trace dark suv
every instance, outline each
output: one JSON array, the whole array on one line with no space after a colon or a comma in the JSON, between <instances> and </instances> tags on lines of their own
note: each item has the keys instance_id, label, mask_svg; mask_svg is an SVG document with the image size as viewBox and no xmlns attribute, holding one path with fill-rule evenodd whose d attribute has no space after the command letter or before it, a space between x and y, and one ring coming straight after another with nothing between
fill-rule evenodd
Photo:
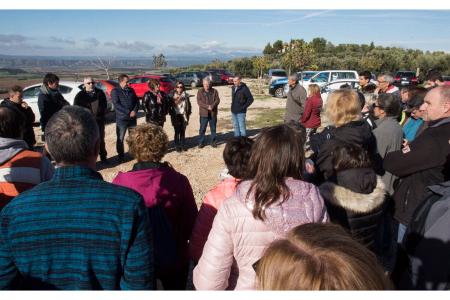
<instances>
[{"instance_id":1,"label":"dark suv","mask_svg":"<svg viewBox=\"0 0 450 300\"><path fill-rule=\"evenodd\" d=\"M416 77L416 73L412 71L398 71L395 76L394 79L394 85L402 86L417 85L418 83L418 78Z\"/></svg>"},{"instance_id":2,"label":"dark suv","mask_svg":"<svg viewBox=\"0 0 450 300\"><path fill-rule=\"evenodd\" d=\"M203 72L184 72L180 73L175 76L177 81L181 81L186 86L190 86L194 88L195 87L202 86L202 80L206 75L208 75Z\"/></svg>"}]
</instances>

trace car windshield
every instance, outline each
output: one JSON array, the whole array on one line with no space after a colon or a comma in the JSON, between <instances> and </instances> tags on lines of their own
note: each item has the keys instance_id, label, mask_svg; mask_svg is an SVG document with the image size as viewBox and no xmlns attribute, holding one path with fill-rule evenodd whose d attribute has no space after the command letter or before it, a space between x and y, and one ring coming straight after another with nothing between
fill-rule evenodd
<instances>
[{"instance_id":1,"label":"car windshield","mask_svg":"<svg viewBox=\"0 0 450 300\"><path fill-rule=\"evenodd\" d=\"M309 80L310 78L316 74L318 73L316 72L301 72L303 73L299 74L301 76L298 77L302 76L303 80Z\"/></svg>"},{"instance_id":2,"label":"car windshield","mask_svg":"<svg viewBox=\"0 0 450 300\"><path fill-rule=\"evenodd\" d=\"M173 82L167 77L162 77L160 78L159 79L160 82L168 83Z\"/></svg>"},{"instance_id":3,"label":"car windshield","mask_svg":"<svg viewBox=\"0 0 450 300\"><path fill-rule=\"evenodd\" d=\"M272 74L272 76L283 77L287 77L287 75L285 71L273 71Z\"/></svg>"},{"instance_id":4,"label":"car windshield","mask_svg":"<svg viewBox=\"0 0 450 300\"><path fill-rule=\"evenodd\" d=\"M399 77L414 77L415 75L415 73L413 72L397 72L396 76Z\"/></svg>"}]
</instances>

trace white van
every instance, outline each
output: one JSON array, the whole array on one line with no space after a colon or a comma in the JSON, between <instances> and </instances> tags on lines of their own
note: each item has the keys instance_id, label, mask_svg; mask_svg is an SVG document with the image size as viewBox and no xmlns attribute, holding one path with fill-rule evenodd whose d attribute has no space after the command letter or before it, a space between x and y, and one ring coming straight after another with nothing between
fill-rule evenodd
<instances>
[{"instance_id":1,"label":"white van","mask_svg":"<svg viewBox=\"0 0 450 300\"><path fill-rule=\"evenodd\" d=\"M304 81L302 85L306 88L311 84L313 83L322 86L326 85L326 84L334 81L341 80L358 79L358 74L356 71L352 70L324 70L326 71L321 71L316 74L309 79L308 81Z\"/></svg>"}]
</instances>

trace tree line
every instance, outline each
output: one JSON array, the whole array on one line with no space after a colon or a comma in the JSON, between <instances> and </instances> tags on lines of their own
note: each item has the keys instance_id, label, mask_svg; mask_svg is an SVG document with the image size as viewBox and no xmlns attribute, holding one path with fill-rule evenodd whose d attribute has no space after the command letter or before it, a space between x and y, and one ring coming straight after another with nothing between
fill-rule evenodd
<instances>
[{"instance_id":1,"label":"tree line","mask_svg":"<svg viewBox=\"0 0 450 300\"><path fill-rule=\"evenodd\" d=\"M317 37L308 42L302 39L293 39L287 42L280 40L267 44L264 48L261 56L246 57L223 61L217 59L206 65L195 65L184 68L178 68L171 71L195 71L213 68L223 68L247 77L260 77L271 68L282 68L290 73L305 70L346 69L361 71L368 70L375 73L386 72L394 72L401 70L419 71L421 78L431 69L440 71L444 74L450 74L450 54L440 51L431 52L414 49L406 49L398 47L390 47L376 46L373 42L369 44L343 44L335 45L323 38Z\"/></svg>"}]
</instances>

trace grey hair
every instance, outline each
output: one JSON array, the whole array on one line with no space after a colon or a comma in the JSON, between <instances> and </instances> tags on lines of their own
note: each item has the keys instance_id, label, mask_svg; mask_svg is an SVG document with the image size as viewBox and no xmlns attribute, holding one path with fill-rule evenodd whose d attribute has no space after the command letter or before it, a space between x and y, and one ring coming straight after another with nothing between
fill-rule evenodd
<instances>
[{"instance_id":1,"label":"grey hair","mask_svg":"<svg viewBox=\"0 0 450 300\"><path fill-rule=\"evenodd\" d=\"M450 102L450 86L446 85L443 85L445 86L440 86L435 88L439 90L439 94L441 102L441 103L445 103Z\"/></svg>"},{"instance_id":2,"label":"grey hair","mask_svg":"<svg viewBox=\"0 0 450 300\"><path fill-rule=\"evenodd\" d=\"M67 163L77 163L84 162L88 159L90 155L95 155L96 144L99 138L99 130L96 122L90 111L85 108L77 106L66 106L53 115L50 119L45 129L45 138L48 149L54 160L58 163L62 162Z\"/></svg>"},{"instance_id":3,"label":"grey hair","mask_svg":"<svg viewBox=\"0 0 450 300\"><path fill-rule=\"evenodd\" d=\"M297 82L298 80L298 75L296 74L291 74L290 76L289 74L289 79L294 80Z\"/></svg>"},{"instance_id":4,"label":"grey hair","mask_svg":"<svg viewBox=\"0 0 450 300\"><path fill-rule=\"evenodd\" d=\"M392 74L390 73L384 73L379 76L383 77L384 80L390 84L392 84L394 82L394 78Z\"/></svg>"},{"instance_id":5,"label":"grey hair","mask_svg":"<svg viewBox=\"0 0 450 300\"><path fill-rule=\"evenodd\" d=\"M210 80L209 76L203 78L203 82L206 82L211 83L211 78Z\"/></svg>"}]
</instances>

